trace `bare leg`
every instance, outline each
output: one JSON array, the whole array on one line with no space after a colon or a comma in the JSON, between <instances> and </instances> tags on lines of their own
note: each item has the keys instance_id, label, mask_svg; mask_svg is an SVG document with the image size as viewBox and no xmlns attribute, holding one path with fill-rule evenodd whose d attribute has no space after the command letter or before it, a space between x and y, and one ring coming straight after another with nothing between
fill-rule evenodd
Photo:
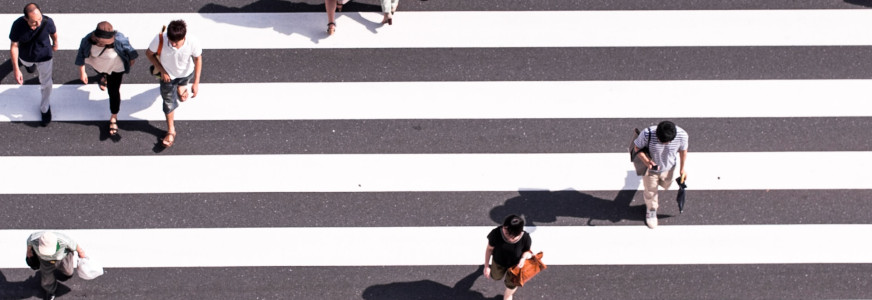
<instances>
[{"instance_id":1,"label":"bare leg","mask_svg":"<svg viewBox=\"0 0 872 300\"><path fill-rule=\"evenodd\" d=\"M506 300L512 300L513 298L513 294L516 292L518 288L516 287L512 289L506 288L503 299Z\"/></svg>"},{"instance_id":2,"label":"bare leg","mask_svg":"<svg viewBox=\"0 0 872 300\"><path fill-rule=\"evenodd\" d=\"M185 85L179 85L178 88L179 101L184 102L188 99L188 93L187 86Z\"/></svg>"},{"instance_id":3,"label":"bare leg","mask_svg":"<svg viewBox=\"0 0 872 300\"><path fill-rule=\"evenodd\" d=\"M328 30L327 28L328 34L332 35L335 31L336 26L335 23L335 13L337 4L336 1L332 0L325 0L326 14L327 12L328 22Z\"/></svg>"},{"instance_id":4,"label":"bare leg","mask_svg":"<svg viewBox=\"0 0 872 300\"><path fill-rule=\"evenodd\" d=\"M171 113L166 114L166 117L168 129L167 134L163 140L162 142L165 148L166 147L171 147L174 143L175 136L176 132L174 126L174 112L169 112Z\"/></svg>"}]
</instances>

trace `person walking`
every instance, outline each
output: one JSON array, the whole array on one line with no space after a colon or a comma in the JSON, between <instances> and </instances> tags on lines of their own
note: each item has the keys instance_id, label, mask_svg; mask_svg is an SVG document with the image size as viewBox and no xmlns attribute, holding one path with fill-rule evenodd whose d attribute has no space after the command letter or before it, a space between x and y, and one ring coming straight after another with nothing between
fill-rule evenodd
<instances>
[{"instance_id":1,"label":"person walking","mask_svg":"<svg viewBox=\"0 0 872 300\"><path fill-rule=\"evenodd\" d=\"M639 136L634 141L634 151L638 152L639 157L648 168L642 178L644 189L643 197L646 205L646 225L652 229L658 227L657 211L659 207L658 198L658 187L663 187L664 190L669 188L672 182L675 169L678 162L680 178L686 178L685 164L688 146L688 135L686 131L669 121L663 121L655 126L651 126L640 132ZM647 145L649 153L640 152Z\"/></svg>"},{"instance_id":2,"label":"person walking","mask_svg":"<svg viewBox=\"0 0 872 300\"><path fill-rule=\"evenodd\" d=\"M57 287L57 279L55 275L56 270L67 276L72 276L74 271L75 259L74 255L77 253L79 258L85 258L86 254L79 244L71 238L61 233L49 231L40 231L31 234L27 240L27 248L26 257L30 258L36 256L39 261L39 270L41 277L41 285L46 294L44 299L55 299L55 294Z\"/></svg>"},{"instance_id":3,"label":"person walking","mask_svg":"<svg viewBox=\"0 0 872 300\"><path fill-rule=\"evenodd\" d=\"M75 65L79 66L80 79L84 84L88 84L88 78L85 68L85 64L91 66L98 74L98 84L101 90L108 90L110 111L111 115L109 121L109 133L112 137L118 133L117 116L120 109L120 88L124 74L129 73L138 55L137 51L131 46L128 40L122 33L115 31L109 22L104 21L99 23L94 31L88 34L82 39L76 56Z\"/></svg>"},{"instance_id":4,"label":"person walking","mask_svg":"<svg viewBox=\"0 0 872 300\"><path fill-rule=\"evenodd\" d=\"M328 35L333 35L336 29L335 14L336 11L342 12L343 5L351 1L349 0L325 0L325 8L327 15L328 19L328 23L327 28Z\"/></svg>"},{"instance_id":5,"label":"person walking","mask_svg":"<svg viewBox=\"0 0 872 300\"><path fill-rule=\"evenodd\" d=\"M184 102L189 98L188 83L192 81L190 88L190 98L196 97L200 80L202 65L202 48L199 40L187 34L186 23L182 20L175 20L170 22L165 33L155 37L146 51L147 57L156 70L160 71L160 93L163 100L163 110L165 114L168 128L167 133L162 142L163 146L167 148L173 146L176 136L176 130L174 126L174 110L179 106L179 102ZM160 52L159 59L155 54Z\"/></svg>"},{"instance_id":6,"label":"person walking","mask_svg":"<svg viewBox=\"0 0 872 300\"><path fill-rule=\"evenodd\" d=\"M496 280L504 279L504 283L506 287L503 297L504 300L511 300L518 287L513 283L515 275L507 271L516 265L520 268L524 266L525 260L531 258L533 254L530 249L532 242L531 238L528 233L524 230L524 220L520 217L516 215L510 215L505 218L502 226L497 226L487 235L488 243L485 254L485 262L483 272L484 276Z\"/></svg>"},{"instance_id":7,"label":"person walking","mask_svg":"<svg viewBox=\"0 0 872 300\"><path fill-rule=\"evenodd\" d=\"M380 23L385 24L392 25L393 21L392 18L397 9L398 4L398 0L381 0L382 11L384 15L383 21Z\"/></svg>"},{"instance_id":8,"label":"person walking","mask_svg":"<svg viewBox=\"0 0 872 300\"><path fill-rule=\"evenodd\" d=\"M29 73L38 72L41 95L40 109L42 126L47 126L52 118L50 99L53 85L52 76L53 53L58 50L58 37L53 19L43 15L37 4L29 3L23 9L24 16L20 17L13 22L9 36L11 41L10 54L14 78L18 84L24 84L23 75L18 64L23 65Z\"/></svg>"}]
</instances>

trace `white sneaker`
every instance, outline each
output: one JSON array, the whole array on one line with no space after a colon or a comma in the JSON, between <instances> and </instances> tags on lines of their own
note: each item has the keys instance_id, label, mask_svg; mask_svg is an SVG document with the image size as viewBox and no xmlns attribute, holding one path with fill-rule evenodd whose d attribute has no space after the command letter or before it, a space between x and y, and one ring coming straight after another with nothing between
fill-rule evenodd
<instances>
[{"instance_id":1,"label":"white sneaker","mask_svg":"<svg viewBox=\"0 0 872 300\"><path fill-rule=\"evenodd\" d=\"M657 215L657 211L655 210L648 210L646 214L646 223L649 228L654 229L658 224Z\"/></svg>"}]
</instances>

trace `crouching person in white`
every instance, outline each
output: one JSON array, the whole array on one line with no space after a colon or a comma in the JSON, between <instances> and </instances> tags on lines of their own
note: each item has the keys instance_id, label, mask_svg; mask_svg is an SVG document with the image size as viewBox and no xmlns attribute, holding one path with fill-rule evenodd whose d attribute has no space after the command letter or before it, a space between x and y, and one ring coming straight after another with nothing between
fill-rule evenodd
<instances>
[{"instance_id":1,"label":"crouching person in white","mask_svg":"<svg viewBox=\"0 0 872 300\"><path fill-rule=\"evenodd\" d=\"M86 258L85 253L76 241L65 235L60 233L47 231L40 231L30 235L27 241L27 257L37 256L40 264L39 269L41 276L41 285L46 293L46 299L53 299L57 288L57 280L54 272L59 269L65 276L72 276L75 264L75 254L77 251L79 258Z\"/></svg>"}]
</instances>

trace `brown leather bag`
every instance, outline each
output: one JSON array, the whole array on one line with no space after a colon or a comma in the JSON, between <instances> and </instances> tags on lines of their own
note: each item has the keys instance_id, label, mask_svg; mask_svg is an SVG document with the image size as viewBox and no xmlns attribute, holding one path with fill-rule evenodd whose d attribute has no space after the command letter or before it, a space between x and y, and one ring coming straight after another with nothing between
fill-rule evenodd
<instances>
[{"instance_id":1,"label":"brown leather bag","mask_svg":"<svg viewBox=\"0 0 872 300\"><path fill-rule=\"evenodd\" d=\"M517 265L508 270L514 275L513 280L513 284L517 286L522 286L536 275L547 267L541 260L544 252L540 252L529 259L526 260L522 268L518 268Z\"/></svg>"},{"instance_id":2,"label":"brown leather bag","mask_svg":"<svg viewBox=\"0 0 872 300\"><path fill-rule=\"evenodd\" d=\"M164 33L166 29L166 25L164 25L161 30L161 31L158 35L159 41L159 45L156 53L154 53L154 56L159 63L160 61L160 56L162 52L162 48L164 43L163 34ZM149 73L159 79L161 78L161 72L154 67L155 66L150 66L149 69Z\"/></svg>"}]
</instances>

